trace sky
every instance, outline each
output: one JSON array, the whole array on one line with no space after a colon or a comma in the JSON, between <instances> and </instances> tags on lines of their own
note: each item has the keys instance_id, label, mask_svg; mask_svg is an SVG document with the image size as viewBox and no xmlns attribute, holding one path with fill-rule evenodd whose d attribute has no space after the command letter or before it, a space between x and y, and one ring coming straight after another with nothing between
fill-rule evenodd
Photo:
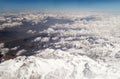
<instances>
[{"instance_id":1,"label":"sky","mask_svg":"<svg viewBox=\"0 0 120 79\"><path fill-rule=\"evenodd\" d=\"M120 11L120 0L0 0L0 9L3 10L13 10L11 9L15 10L16 8L16 10L25 9L70 9L85 10L105 10L116 11Z\"/></svg>"}]
</instances>

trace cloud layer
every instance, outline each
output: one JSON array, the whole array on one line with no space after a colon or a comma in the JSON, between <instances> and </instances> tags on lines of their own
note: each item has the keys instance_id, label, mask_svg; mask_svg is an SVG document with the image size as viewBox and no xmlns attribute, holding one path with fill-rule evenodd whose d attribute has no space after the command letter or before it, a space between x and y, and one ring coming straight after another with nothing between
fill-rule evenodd
<instances>
[{"instance_id":1,"label":"cloud layer","mask_svg":"<svg viewBox=\"0 0 120 79\"><path fill-rule=\"evenodd\" d=\"M0 78L3 79L20 79L24 78L29 79L116 79L120 78L119 73L120 75L120 70L119 68L120 64L119 59L120 61L120 35L120 26L119 18L120 20L120 15L102 13L96 12L98 13L92 12L83 12L75 14L73 13L67 14L69 13L64 13L60 12L62 13L47 13L43 15L38 14L34 14L26 15L27 19L26 17L24 20L29 22L29 21L36 24L37 23L41 22L44 24L48 22L51 25L46 29L45 30L38 32L47 34L47 36L41 37L40 36L35 38L31 43L37 43L38 47L42 42L45 49L39 49L35 51L33 51L35 54L31 56L19 56L19 54L21 54L25 51L27 51L23 49L18 52L18 56L17 58L6 61L0 64ZM74 22L70 22L60 23L56 21L61 21L61 19L65 21L64 18L66 18ZM51 23L48 19L48 18L52 21L54 17L56 23ZM0 44L0 47L3 48L3 44ZM41 19L40 18L40 17L45 17ZM32 30L29 31L32 32Z\"/></svg>"}]
</instances>

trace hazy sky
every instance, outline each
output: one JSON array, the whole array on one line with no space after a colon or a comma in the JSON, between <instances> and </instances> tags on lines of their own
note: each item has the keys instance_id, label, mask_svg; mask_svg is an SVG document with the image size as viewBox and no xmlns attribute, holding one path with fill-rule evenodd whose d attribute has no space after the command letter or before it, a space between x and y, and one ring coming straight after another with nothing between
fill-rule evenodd
<instances>
[{"instance_id":1,"label":"hazy sky","mask_svg":"<svg viewBox=\"0 0 120 79\"><path fill-rule=\"evenodd\" d=\"M6 10L13 9L19 9L17 10L22 9L50 9L48 8L53 9L71 9L86 10L105 10L116 11L120 11L120 0L0 0L0 8L1 10L8 9Z\"/></svg>"}]
</instances>

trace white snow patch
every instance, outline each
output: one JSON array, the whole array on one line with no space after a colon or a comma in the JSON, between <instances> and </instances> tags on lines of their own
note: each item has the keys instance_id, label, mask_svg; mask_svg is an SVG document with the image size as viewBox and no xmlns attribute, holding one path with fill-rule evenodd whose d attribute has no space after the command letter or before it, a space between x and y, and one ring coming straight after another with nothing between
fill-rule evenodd
<instances>
[{"instance_id":1,"label":"white snow patch","mask_svg":"<svg viewBox=\"0 0 120 79\"><path fill-rule=\"evenodd\" d=\"M104 63L99 63L93 60L86 56L84 56L76 55L78 56L72 55L68 52L63 51L59 50L50 49L46 49L45 51L38 53L40 54L36 56L24 57L20 57L10 60L4 62L0 64L0 79L20 79L24 78L29 79L63 79L97 79L112 79L110 78L118 79L120 76L119 77L120 72L115 72L112 66L106 67L109 66ZM118 70L119 70L119 68L115 69ZM44 55L44 59L43 57ZM53 57L50 57L51 56ZM17 75L14 75L15 74Z\"/></svg>"}]
</instances>

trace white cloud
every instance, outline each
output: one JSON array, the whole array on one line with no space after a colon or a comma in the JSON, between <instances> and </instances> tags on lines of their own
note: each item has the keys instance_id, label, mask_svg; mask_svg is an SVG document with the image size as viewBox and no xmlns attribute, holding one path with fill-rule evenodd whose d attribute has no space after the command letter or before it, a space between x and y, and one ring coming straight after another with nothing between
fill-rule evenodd
<instances>
[{"instance_id":1,"label":"white cloud","mask_svg":"<svg viewBox=\"0 0 120 79\"><path fill-rule=\"evenodd\" d=\"M30 13L28 14L27 14L23 16L22 17L28 22L32 22L33 26L35 24L41 23L40 22L44 21L44 24L46 22L48 22L43 20L45 19L44 15L40 14L34 14Z\"/></svg>"},{"instance_id":2,"label":"white cloud","mask_svg":"<svg viewBox=\"0 0 120 79\"><path fill-rule=\"evenodd\" d=\"M4 23L1 25L0 26L0 30L4 29L5 28L9 28L16 27L22 25L22 22L10 22L8 23Z\"/></svg>"},{"instance_id":3,"label":"white cloud","mask_svg":"<svg viewBox=\"0 0 120 79\"><path fill-rule=\"evenodd\" d=\"M5 55L7 52L8 54L9 48L4 48L0 50L2 55Z\"/></svg>"},{"instance_id":4,"label":"white cloud","mask_svg":"<svg viewBox=\"0 0 120 79\"><path fill-rule=\"evenodd\" d=\"M0 43L0 49L3 48L4 48L4 43Z\"/></svg>"},{"instance_id":5,"label":"white cloud","mask_svg":"<svg viewBox=\"0 0 120 79\"><path fill-rule=\"evenodd\" d=\"M10 49L9 48L5 48L4 45L4 43L0 43L0 51L2 55L4 55L9 52Z\"/></svg>"},{"instance_id":6,"label":"white cloud","mask_svg":"<svg viewBox=\"0 0 120 79\"><path fill-rule=\"evenodd\" d=\"M16 55L18 56L21 55L21 54L26 52L28 50L23 49L21 50L19 50Z\"/></svg>"},{"instance_id":7,"label":"white cloud","mask_svg":"<svg viewBox=\"0 0 120 79\"><path fill-rule=\"evenodd\" d=\"M3 22L7 20L3 17L0 17L0 22Z\"/></svg>"},{"instance_id":8,"label":"white cloud","mask_svg":"<svg viewBox=\"0 0 120 79\"><path fill-rule=\"evenodd\" d=\"M49 33L49 35L56 35L56 37L51 38L58 41L56 41L51 44L53 45L46 49L37 51L35 55L27 57L18 57L12 60L7 61L0 64L0 74L0 78L3 79L22 78L27 78L25 79L34 78L51 79L90 79L88 78L95 79L116 79L120 78L119 74L120 74L119 54L120 52L120 39L119 37L120 33L120 29L119 24L120 26L119 18L120 20L120 15L115 15L100 13L93 13L87 12L89 13L71 14L71 15L67 13L52 15L48 13L49 14L41 15L35 15L31 14L26 16L27 21L40 22L40 19L37 19L44 16L51 16L57 18L62 18L60 17L68 18L74 20L74 23L70 24L69 23L65 24L58 24L52 25L47 29L41 32L45 33ZM33 40L35 41L48 42L50 41L50 37L46 37L42 38L38 37ZM100 19L90 21L84 20L79 20L82 18L89 17L87 16L92 16L95 15L94 17ZM16 54L18 55L22 54L26 50L21 50ZM34 33L34 31L29 29L28 33ZM3 47L2 43L0 47ZM17 74L15 75L12 74Z\"/></svg>"},{"instance_id":9,"label":"white cloud","mask_svg":"<svg viewBox=\"0 0 120 79\"><path fill-rule=\"evenodd\" d=\"M38 37L34 39L34 43L35 42L41 41L41 37Z\"/></svg>"},{"instance_id":10,"label":"white cloud","mask_svg":"<svg viewBox=\"0 0 120 79\"><path fill-rule=\"evenodd\" d=\"M11 50L16 50L20 47L18 46L11 48Z\"/></svg>"},{"instance_id":11,"label":"white cloud","mask_svg":"<svg viewBox=\"0 0 120 79\"><path fill-rule=\"evenodd\" d=\"M34 30L29 30L28 29L27 33L33 34L37 32Z\"/></svg>"},{"instance_id":12,"label":"white cloud","mask_svg":"<svg viewBox=\"0 0 120 79\"><path fill-rule=\"evenodd\" d=\"M49 37L45 37L41 39L41 42L49 42L50 37L49 39Z\"/></svg>"},{"instance_id":13,"label":"white cloud","mask_svg":"<svg viewBox=\"0 0 120 79\"><path fill-rule=\"evenodd\" d=\"M13 22L11 23L5 23L0 26L5 27L11 27L23 25L22 24L21 22Z\"/></svg>"},{"instance_id":14,"label":"white cloud","mask_svg":"<svg viewBox=\"0 0 120 79\"><path fill-rule=\"evenodd\" d=\"M47 31L47 33L51 33L55 31L54 30L53 28L48 28Z\"/></svg>"}]
</instances>

